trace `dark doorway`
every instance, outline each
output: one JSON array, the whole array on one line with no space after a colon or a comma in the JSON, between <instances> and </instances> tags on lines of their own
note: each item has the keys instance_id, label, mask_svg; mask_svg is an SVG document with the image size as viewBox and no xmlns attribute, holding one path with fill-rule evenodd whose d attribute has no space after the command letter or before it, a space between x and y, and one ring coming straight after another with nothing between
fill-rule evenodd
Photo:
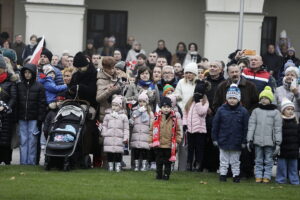
<instances>
[{"instance_id":1,"label":"dark doorway","mask_svg":"<svg viewBox=\"0 0 300 200\"><path fill-rule=\"evenodd\" d=\"M87 39L93 39L94 41L94 46L97 48L103 46L103 41L104 37L108 37L113 36L116 38L116 47L120 48L124 48L126 44L127 36L127 26L128 12L126 11L121 11L101 10L88 10L87 17Z\"/></svg>"},{"instance_id":2,"label":"dark doorway","mask_svg":"<svg viewBox=\"0 0 300 200\"><path fill-rule=\"evenodd\" d=\"M265 54L267 52L267 48L268 44L274 44L275 46L276 38L276 31L277 21L277 17L271 17L267 16L269 17L264 17L263 23L262 25L261 42L261 55Z\"/></svg>"}]
</instances>

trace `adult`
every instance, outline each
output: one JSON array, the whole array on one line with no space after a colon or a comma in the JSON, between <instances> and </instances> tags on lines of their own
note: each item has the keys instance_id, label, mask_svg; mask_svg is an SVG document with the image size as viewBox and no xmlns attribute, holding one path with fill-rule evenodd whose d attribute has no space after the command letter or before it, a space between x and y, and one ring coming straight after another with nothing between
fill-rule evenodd
<instances>
[{"instance_id":1,"label":"adult","mask_svg":"<svg viewBox=\"0 0 300 200\"><path fill-rule=\"evenodd\" d=\"M113 53L113 56L116 62L118 62L122 60L122 54L120 50L116 49L115 49Z\"/></svg>"},{"instance_id":2,"label":"adult","mask_svg":"<svg viewBox=\"0 0 300 200\"><path fill-rule=\"evenodd\" d=\"M12 135L13 128L12 123L13 125L13 116L12 111L14 111L14 108L17 96L16 85L15 81L11 81L11 74L7 72L7 69L6 64L2 55L0 55L0 89L1 87L0 98L1 101L0 108L1 127L0 132L0 165L3 161L6 165L9 165L12 159L11 139Z\"/></svg>"},{"instance_id":3,"label":"adult","mask_svg":"<svg viewBox=\"0 0 300 200\"><path fill-rule=\"evenodd\" d=\"M141 53L136 56L137 60L136 66L135 64L133 71L132 69L132 72L135 77L136 76L138 72L138 71L141 67L145 67L146 66L146 62L147 58L145 54Z\"/></svg>"},{"instance_id":4,"label":"adult","mask_svg":"<svg viewBox=\"0 0 300 200\"><path fill-rule=\"evenodd\" d=\"M147 61L147 65L152 71L156 65L156 63L158 56L156 52L153 52L149 53Z\"/></svg>"},{"instance_id":5,"label":"adult","mask_svg":"<svg viewBox=\"0 0 300 200\"><path fill-rule=\"evenodd\" d=\"M164 66L168 65L167 58L162 56L158 56L157 60L156 61L156 66L163 68Z\"/></svg>"},{"instance_id":6,"label":"adult","mask_svg":"<svg viewBox=\"0 0 300 200\"><path fill-rule=\"evenodd\" d=\"M53 55L52 57L51 64L52 66L56 66L57 67L59 63L59 56L57 55Z\"/></svg>"},{"instance_id":7,"label":"adult","mask_svg":"<svg viewBox=\"0 0 300 200\"><path fill-rule=\"evenodd\" d=\"M101 63L101 59L102 59L100 55L101 54L96 54L98 53L94 54L93 54L91 58L93 60L91 60L94 66L97 70L100 68Z\"/></svg>"},{"instance_id":8,"label":"adult","mask_svg":"<svg viewBox=\"0 0 300 200\"><path fill-rule=\"evenodd\" d=\"M176 47L176 52L177 53L173 54L171 64L173 67L175 63L180 63L182 66L187 53L187 48L185 43L183 42L179 42Z\"/></svg>"},{"instance_id":9,"label":"adult","mask_svg":"<svg viewBox=\"0 0 300 200\"><path fill-rule=\"evenodd\" d=\"M285 64L288 60L292 60L293 62L296 66L300 66L300 59L296 57L295 53L296 53L295 49L292 47L290 47L289 49L288 47L287 54L284 58L284 62Z\"/></svg>"},{"instance_id":10,"label":"adult","mask_svg":"<svg viewBox=\"0 0 300 200\"><path fill-rule=\"evenodd\" d=\"M166 84L173 86L173 88L176 88L178 81L178 80L175 76L175 71L173 67L168 65L166 66L164 66L162 70L162 77L161 81L157 83L158 88L160 95L160 97L162 97L163 89Z\"/></svg>"},{"instance_id":11,"label":"adult","mask_svg":"<svg viewBox=\"0 0 300 200\"><path fill-rule=\"evenodd\" d=\"M161 81L162 75L162 68L157 66L155 66L152 73L153 81L155 84L159 83L160 79Z\"/></svg>"},{"instance_id":12,"label":"adult","mask_svg":"<svg viewBox=\"0 0 300 200\"><path fill-rule=\"evenodd\" d=\"M21 34L17 34L15 38L15 42L13 43L11 48L16 51L17 57L17 63L18 65L22 65L23 64L23 60L22 55L24 50L26 46L23 41L23 36Z\"/></svg>"},{"instance_id":13,"label":"adult","mask_svg":"<svg viewBox=\"0 0 300 200\"><path fill-rule=\"evenodd\" d=\"M136 61L137 59L137 55L141 54L141 53L145 55L146 54L145 50L143 50L140 42L136 41L134 41L133 44L131 51L130 49L129 51L126 58L126 61Z\"/></svg>"},{"instance_id":14,"label":"adult","mask_svg":"<svg viewBox=\"0 0 300 200\"><path fill-rule=\"evenodd\" d=\"M263 62L267 69L273 77L277 80L278 78L278 74L283 64L283 59L281 56L277 55L275 51L275 47L273 44L269 44L268 47L267 52L262 56Z\"/></svg>"},{"instance_id":15,"label":"adult","mask_svg":"<svg viewBox=\"0 0 300 200\"><path fill-rule=\"evenodd\" d=\"M242 72L245 68L249 68L250 64L250 62L248 58L244 58L240 59L237 63L237 64L239 67Z\"/></svg>"},{"instance_id":16,"label":"adult","mask_svg":"<svg viewBox=\"0 0 300 200\"><path fill-rule=\"evenodd\" d=\"M74 57L70 55L68 57L68 67L72 67L70 68L74 67L73 64Z\"/></svg>"},{"instance_id":17,"label":"adult","mask_svg":"<svg viewBox=\"0 0 300 200\"><path fill-rule=\"evenodd\" d=\"M61 57L60 63L60 67L59 67L62 71L63 69L68 67L68 61L69 53L63 53Z\"/></svg>"},{"instance_id":18,"label":"adult","mask_svg":"<svg viewBox=\"0 0 300 200\"><path fill-rule=\"evenodd\" d=\"M201 59L201 57L199 53L198 52L198 47L196 43L190 43L188 46L188 51L185 57L183 65L183 68L185 68L185 66L192 62L197 63L197 64L200 63Z\"/></svg>"},{"instance_id":19,"label":"adult","mask_svg":"<svg viewBox=\"0 0 300 200\"><path fill-rule=\"evenodd\" d=\"M184 77L182 76L184 75L183 72L183 68L181 63L176 63L172 66L174 66L175 73L175 77L179 80Z\"/></svg>"},{"instance_id":20,"label":"adult","mask_svg":"<svg viewBox=\"0 0 300 200\"><path fill-rule=\"evenodd\" d=\"M30 44L26 45L26 46L22 54L22 58L24 61L27 57L32 55L34 51L34 49L37 43L37 36L33 34L33 35L30 36Z\"/></svg>"},{"instance_id":21,"label":"adult","mask_svg":"<svg viewBox=\"0 0 300 200\"><path fill-rule=\"evenodd\" d=\"M137 101L139 96L143 91L147 91L147 93L149 100L149 104L151 107L153 112L155 112L157 104L158 106L160 102L160 100L159 91L157 85L154 84L151 71L148 67L144 66L145 67L141 67L138 71L138 74L136 80L136 84L131 84L128 89L125 97L130 100L134 100Z\"/></svg>"},{"instance_id":22,"label":"adult","mask_svg":"<svg viewBox=\"0 0 300 200\"><path fill-rule=\"evenodd\" d=\"M158 57L165 57L167 61L167 65L168 63L170 66L171 62L172 56L170 52L166 47L165 41L164 40L160 40L157 42L157 46L158 45L156 50L155 51L158 55Z\"/></svg>"},{"instance_id":23,"label":"adult","mask_svg":"<svg viewBox=\"0 0 300 200\"><path fill-rule=\"evenodd\" d=\"M62 72L64 84L69 85L71 81L73 73L75 72L75 69L73 68L65 68Z\"/></svg>"},{"instance_id":24,"label":"adult","mask_svg":"<svg viewBox=\"0 0 300 200\"><path fill-rule=\"evenodd\" d=\"M299 119L300 115L300 88L298 82L299 74L299 70L298 68L294 66L290 66L284 71L285 75L282 82L283 82L281 87L276 88L275 93L275 103L279 109L280 110L281 105L283 98L286 98L293 102L295 106L295 113L298 119Z\"/></svg>"},{"instance_id":25,"label":"adult","mask_svg":"<svg viewBox=\"0 0 300 200\"><path fill-rule=\"evenodd\" d=\"M83 52L83 54L89 57L89 58L93 57L91 56L97 52L94 46L94 43L92 39L89 39L88 41L87 39L86 48Z\"/></svg>"},{"instance_id":26,"label":"adult","mask_svg":"<svg viewBox=\"0 0 300 200\"><path fill-rule=\"evenodd\" d=\"M257 55L250 57L250 67L243 70L242 75L244 77L248 80L252 82L256 85L258 94L268 85L269 86L273 89L275 89L276 85L270 73L264 69L262 58L261 56Z\"/></svg>"},{"instance_id":27,"label":"adult","mask_svg":"<svg viewBox=\"0 0 300 200\"><path fill-rule=\"evenodd\" d=\"M132 49L133 43L135 40L136 39L132 36L128 36L127 41L124 52L123 57L126 58L129 51Z\"/></svg>"},{"instance_id":28,"label":"adult","mask_svg":"<svg viewBox=\"0 0 300 200\"><path fill-rule=\"evenodd\" d=\"M105 44L103 48L98 49L98 53L102 56L113 56L113 53L115 49L116 39L114 36L112 36L108 38L107 41L106 43L105 41Z\"/></svg>"}]
</instances>

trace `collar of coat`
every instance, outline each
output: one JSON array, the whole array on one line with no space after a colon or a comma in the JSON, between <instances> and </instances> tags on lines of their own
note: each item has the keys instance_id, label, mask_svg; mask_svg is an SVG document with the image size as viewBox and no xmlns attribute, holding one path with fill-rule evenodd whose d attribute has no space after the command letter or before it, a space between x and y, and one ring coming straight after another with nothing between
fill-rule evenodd
<instances>
[{"instance_id":1,"label":"collar of coat","mask_svg":"<svg viewBox=\"0 0 300 200\"><path fill-rule=\"evenodd\" d=\"M244 86L242 87L246 86L247 80L242 76L240 76L240 80L238 86ZM230 87L230 86L232 83L231 79L228 79L226 80L227 84L226 82L226 87Z\"/></svg>"}]
</instances>

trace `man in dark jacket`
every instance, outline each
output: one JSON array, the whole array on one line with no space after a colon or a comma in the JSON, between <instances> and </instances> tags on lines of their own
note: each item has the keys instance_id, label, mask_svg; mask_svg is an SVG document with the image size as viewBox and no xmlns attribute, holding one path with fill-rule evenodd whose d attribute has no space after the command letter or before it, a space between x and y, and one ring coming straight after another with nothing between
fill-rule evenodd
<instances>
[{"instance_id":1,"label":"man in dark jacket","mask_svg":"<svg viewBox=\"0 0 300 200\"><path fill-rule=\"evenodd\" d=\"M278 78L278 74L283 64L283 58L275 53L275 46L272 44L271 43L268 47L267 53L262 56L263 62L267 69L273 77L277 80Z\"/></svg>"},{"instance_id":2,"label":"man in dark jacket","mask_svg":"<svg viewBox=\"0 0 300 200\"><path fill-rule=\"evenodd\" d=\"M20 142L20 164L25 165L35 165L36 161L38 142L39 137L37 136L39 133L38 126L38 122L42 122L44 119L46 107L45 92L43 85L36 81L36 66L32 64L26 64L21 71L21 81L17 85L17 93L18 91L17 103L18 117L20 129L19 128Z\"/></svg>"},{"instance_id":3,"label":"man in dark jacket","mask_svg":"<svg viewBox=\"0 0 300 200\"><path fill-rule=\"evenodd\" d=\"M155 51L158 55L160 57L164 57L166 58L169 65L171 64L172 55L171 54L165 46L165 41L163 40L159 40L158 43L158 47Z\"/></svg>"},{"instance_id":4,"label":"man in dark jacket","mask_svg":"<svg viewBox=\"0 0 300 200\"><path fill-rule=\"evenodd\" d=\"M23 63L22 55L24 50L26 46L23 42L23 38L22 35L18 34L20 35L16 35L15 39L15 43L13 43L11 48L14 49L17 55L17 63L18 65L22 65Z\"/></svg>"}]
</instances>

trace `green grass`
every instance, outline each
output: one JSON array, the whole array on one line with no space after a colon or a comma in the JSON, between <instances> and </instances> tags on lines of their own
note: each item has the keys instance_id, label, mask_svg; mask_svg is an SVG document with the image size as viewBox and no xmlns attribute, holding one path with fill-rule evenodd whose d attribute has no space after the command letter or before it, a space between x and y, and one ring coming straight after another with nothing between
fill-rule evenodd
<instances>
[{"instance_id":1,"label":"green grass","mask_svg":"<svg viewBox=\"0 0 300 200\"><path fill-rule=\"evenodd\" d=\"M253 180L242 181L239 185L232 183L232 178L228 179L226 183L219 183L217 174L207 173L185 172L173 172L169 181L155 180L155 172L137 172L127 171L119 173L111 173L103 169L79 170L75 170L68 172L64 172L55 170L49 171L45 171L42 167L22 166L0 166L0 200L13 199L11 200L28 199L28 200L61 199L65 200L72 199L81 200L85 199L90 200L169 200L196 200L201 199L218 200L225 199L230 200L261 199L265 200L270 199L275 200L279 199L283 200L287 199L290 200L295 199L299 200L300 196L300 187L289 185L279 185L274 183L268 184L255 184Z\"/></svg>"}]
</instances>

